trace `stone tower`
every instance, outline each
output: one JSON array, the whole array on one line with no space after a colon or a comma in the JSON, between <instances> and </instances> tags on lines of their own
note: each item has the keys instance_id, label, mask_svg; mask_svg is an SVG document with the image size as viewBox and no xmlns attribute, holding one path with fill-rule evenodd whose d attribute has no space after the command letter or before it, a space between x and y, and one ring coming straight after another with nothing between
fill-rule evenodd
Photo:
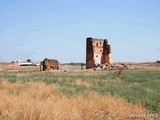
<instances>
[{"instance_id":1,"label":"stone tower","mask_svg":"<svg viewBox=\"0 0 160 120\"><path fill-rule=\"evenodd\" d=\"M112 63L111 62L111 48L109 44L108 45L108 40L106 39L95 39L90 37L86 39L86 69L93 68L100 64Z\"/></svg>"}]
</instances>

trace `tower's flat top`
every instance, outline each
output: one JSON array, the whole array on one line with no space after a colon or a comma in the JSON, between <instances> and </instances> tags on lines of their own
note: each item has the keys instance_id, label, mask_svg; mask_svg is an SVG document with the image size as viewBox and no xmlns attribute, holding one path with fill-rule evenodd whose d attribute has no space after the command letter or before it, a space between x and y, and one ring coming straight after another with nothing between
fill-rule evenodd
<instances>
[{"instance_id":1,"label":"tower's flat top","mask_svg":"<svg viewBox=\"0 0 160 120\"><path fill-rule=\"evenodd\" d=\"M107 39L97 38L88 37L87 39L90 39L94 41L105 41L103 40L109 41Z\"/></svg>"}]
</instances>

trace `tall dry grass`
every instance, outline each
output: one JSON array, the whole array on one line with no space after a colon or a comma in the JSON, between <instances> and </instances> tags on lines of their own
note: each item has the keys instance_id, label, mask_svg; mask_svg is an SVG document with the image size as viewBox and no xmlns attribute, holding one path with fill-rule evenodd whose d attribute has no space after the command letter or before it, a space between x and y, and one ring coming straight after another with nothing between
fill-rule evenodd
<instances>
[{"instance_id":1,"label":"tall dry grass","mask_svg":"<svg viewBox=\"0 0 160 120\"><path fill-rule=\"evenodd\" d=\"M140 105L134 105L129 103L123 99L119 97L115 97L110 95L101 95L97 93L88 93L81 95L68 96L63 94L58 91L58 86L56 86L52 84L48 85L42 82L38 82L18 83L19 82L14 83L10 83L5 81L1 81L0 84L0 119L9 119L13 120L17 119L34 120L73 120L77 119L81 120L85 119L86 120L105 119L110 118L114 120L125 120L127 119L125 113L146 113L147 111Z\"/></svg>"}]
</instances>

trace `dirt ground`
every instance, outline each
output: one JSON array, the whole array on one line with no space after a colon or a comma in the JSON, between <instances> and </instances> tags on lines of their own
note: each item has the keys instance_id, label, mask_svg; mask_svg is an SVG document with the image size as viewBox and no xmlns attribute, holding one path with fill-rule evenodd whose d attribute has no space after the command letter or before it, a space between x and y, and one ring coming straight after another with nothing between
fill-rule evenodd
<instances>
[{"instance_id":1,"label":"dirt ground","mask_svg":"<svg viewBox=\"0 0 160 120\"><path fill-rule=\"evenodd\" d=\"M40 66L19 66L15 63L0 62L0 72L5 71L40 71ZM130 66L135 69L143 69L156 70L160 70L160 63L152 62L142 62L144 63L132 62L133 63L129 62L124 62L121 64L125 64L129 66ZM68 71L77 70L81 70L81 66L79 65L60 65L60 70L58 71ZM85 70L85 66L83 66L82 70Z\"/></svg>"},{"instance_id":2,"label":"dirt ground","mask_svg":"<svg viewBox=\"0 0 160 120\"><path fill-rule=\"evenodd\" d=\"M160 70L160 63L154 62L145 62L141 63L135 62L136 63L132 62L134 63L124 63L131 66L136 69L143 69L156 70Z\"/></svg>"},{"instance_id":3,"label":"dirt ground","mask_svg":"<svg viewBox=\"0 0 160 120\"><path fill-rule=\"evenodd\" d=\"M7 63L3 62L0 62L0 71L32 71L36 70L36 71L40 70L40 66L18 66L17 63L9 63L5 62Z\"/></svg>"}]
</instances>

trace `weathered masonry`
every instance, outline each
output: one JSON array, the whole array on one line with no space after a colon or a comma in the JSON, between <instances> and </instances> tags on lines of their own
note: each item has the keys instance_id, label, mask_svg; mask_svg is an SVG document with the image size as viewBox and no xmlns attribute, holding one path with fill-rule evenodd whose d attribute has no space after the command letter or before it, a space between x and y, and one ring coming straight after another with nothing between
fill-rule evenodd
<instances>
[{"instance_id":1,"label":"weathered masonry","mask_svg":"<svg viewBox=\"0 0 160 120\"><path fill-rule=\"evenodd\" d=\"M42 63L43 63L43 71L48 70L46 71L53 70L58 70L59 68L59 64L58 60L52 59L46 59L48 58L44 59Z\"/></svg>"},{"instance_id":2,"label":"weathered masonry","mask_svg":"<svg viewBox=\"0 0 160 120\"><path fill-rule=\"evenodd\" d=\"M89 38L86 39L86 69L93 68L101 64L111 63L111 48L109 44L108 45L108 40L106 39L97 39L89 37Z\"/></svg>"}]
</instances>

